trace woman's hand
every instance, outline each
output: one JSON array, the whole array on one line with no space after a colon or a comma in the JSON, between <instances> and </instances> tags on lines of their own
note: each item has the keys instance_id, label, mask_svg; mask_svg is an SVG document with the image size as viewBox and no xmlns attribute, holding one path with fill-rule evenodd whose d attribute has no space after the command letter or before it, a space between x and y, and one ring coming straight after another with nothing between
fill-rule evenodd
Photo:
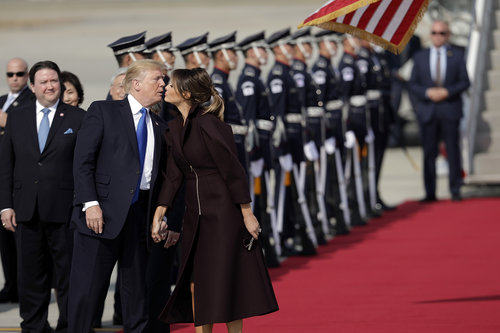
<instances>
[{"instance_id":1,"label":"woman's hand","mask_svg":"<svg viewBox=\"0 0 500 333\"><path fill-rule=\"evenodd\" d=\"M151 235L153 240L157 243L165 239L166 235L165 230L166 230L166 226L164 221L163 220L167 210L167 206L158 206L155 211L155 212L151 229Z\"/></svg>"},{"instance_id":2,"label":"woman's hand","mask_svg":"<svg viewBox=\"0 0 500 333\"><path fill-rule=\"evenodd\" d=\"M251 210L250 204L241 204L241 209L243 216L245 226L254 239L258 239L259 234L261 230L259 223L255 216Z\"/></svg>"}]
</instances>

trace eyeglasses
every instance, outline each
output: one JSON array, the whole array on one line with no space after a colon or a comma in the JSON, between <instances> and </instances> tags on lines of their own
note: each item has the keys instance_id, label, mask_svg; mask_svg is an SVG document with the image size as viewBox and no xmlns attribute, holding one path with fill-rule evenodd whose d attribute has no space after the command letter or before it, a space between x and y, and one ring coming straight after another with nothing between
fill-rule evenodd
<instances>
[{"instance_id":1,"label":"eyeglasses","mask_svg":"<svg viewBox=\"0 0 500 333\"><path fill-rule=\"evenodd\" d=\"M432 31L431 34L434 35L439 35L444 36L448 35L448 32L442 31Z\"/></svg>"},{"instance_id":2,"label":"eyeglasses","mask_svg":"<svg viewBox=\"0 0 500 333\"><path fill-rule=\"evenodd\" d=\"M24 77L26 74L26 72L8 72L6 73L7 77L12 78L14 76L20 77Z\"/></svg>"}]
</instances>

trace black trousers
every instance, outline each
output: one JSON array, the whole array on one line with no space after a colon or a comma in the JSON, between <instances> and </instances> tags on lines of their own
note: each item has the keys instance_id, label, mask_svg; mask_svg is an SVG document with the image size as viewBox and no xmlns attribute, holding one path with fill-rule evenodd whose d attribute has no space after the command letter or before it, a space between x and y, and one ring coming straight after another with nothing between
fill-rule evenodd
<instances>
[{"instance_id":1,"label":"black trousers","mask_svg":"<svg viewBox=\"0 0 500 333\"><path fill-rule=\"evenodd\" d=\"M139 200L130 207L126 221L120 234L114 239L103 239L98 236L87 236L75 231L74 238L73 256L70 279L68 318L70 333L87 333L92 332L92 326L95 321L96 309L107 292L112 271L117 261L120 272L120 279L124 332L143 333L148 321L148 313L146 297L147 239L147 224L146 218L147 204L147 194L140 193Z\"/></svg>"},{"instance_id":2,"label":"black trousers","mask_svg":"<svg viewBox=\"0 0 500 333\"><path fill-rule=\"evenodd\" d=\"M1 292L7 297L13 299L17 298L17 260L15 238L15 234L9 231L4 228L0 228L0 251L2 266L4 274L5 281L4 286Z\"/></svg>"},{"instance_id":3,"label":"black trousers","mask_svg":"<svg viewBox=\"0 0 500 333\"><path fill-rule=\"evenodd\" d=\"M19 222L15 233L18 258L18 287L20 315L23 320L21 324L22 332L30 333L43 332L51 332L47 319L52 282L52 272L54 268L59 315L56 332L67 332L67 313L70 260L70 251L67 240L68 229L66 224L40 221L36 213L32 221Z\"/></svg>"}]
</instances>

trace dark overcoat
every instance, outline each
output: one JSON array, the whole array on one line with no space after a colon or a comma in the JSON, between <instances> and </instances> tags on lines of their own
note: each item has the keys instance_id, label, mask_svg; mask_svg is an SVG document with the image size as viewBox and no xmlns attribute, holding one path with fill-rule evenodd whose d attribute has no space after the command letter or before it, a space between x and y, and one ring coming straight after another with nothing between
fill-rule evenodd
<instances>
[{"instance_id":1,"label":"dark overcoat","mask_svg":"<svg viewBox=\"0 0 500 333\"><path fill-rule=\"evenodd\" d=\"M264 263L262 251L257 241L250 252L243 245L244 241L250 238L243 221L240 204L250 203L249 189L245 172L238 160L231 127L212 114L203 114L203 108L194 108L190 113L184 126L182 116L170 122L170 131L166 134L169 153L163 185L159 197L159 204L171 207L177 190L185 178L186 182L185 198L186 206L183 230L182 257L179 275L176 287L160 318L170 323L183 322L194 322L196 326L211 323L229 322L247 317L269 313L277 310L278 306L266 267ZM190 288L191 280L195 285L194 301L195 305L195 314L193 319Z\"/></svg>"}]
</instances>

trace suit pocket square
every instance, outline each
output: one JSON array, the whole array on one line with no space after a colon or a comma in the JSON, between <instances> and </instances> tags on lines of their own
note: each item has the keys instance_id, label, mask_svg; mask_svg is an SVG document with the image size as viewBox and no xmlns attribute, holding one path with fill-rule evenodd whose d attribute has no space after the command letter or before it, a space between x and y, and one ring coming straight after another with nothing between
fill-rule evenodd
<instances>
[{"instance_id":1,"label":"suit pocket square","mask_svg":"<svg viewBox=\"0 0 500 333\"><path fill-rule=\"evenodd\" d=\"M73 132L72 128L68 128L64 133L65 135L68 134L72 134Z\"/></svg>"}]
</instances>

